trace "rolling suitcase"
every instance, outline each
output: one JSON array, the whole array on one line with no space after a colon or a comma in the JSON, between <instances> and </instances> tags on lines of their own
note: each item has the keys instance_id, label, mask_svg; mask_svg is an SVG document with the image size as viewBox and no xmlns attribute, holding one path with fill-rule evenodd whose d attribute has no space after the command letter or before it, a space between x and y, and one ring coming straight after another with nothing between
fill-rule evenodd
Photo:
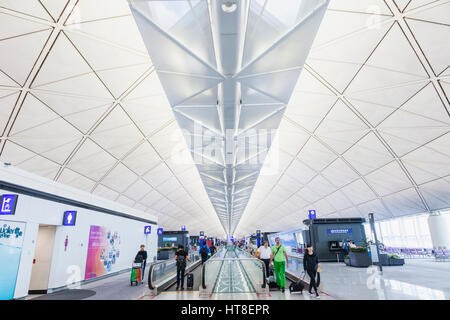
<instances>
[{"instance_id":1,"label":"rolling suitcase","mask_svg":"<svg viewBox=\"0 0 450 320\"><path fill-rule=\"evenodd\" d=\"M301 277L298 282L294 283L294 282L290 284L289 289L290 293L292 294L294 292L298 292L302 293L305 287L304 283L305 273L302 279Z\"/></svg>"},{"instance_id":2,"label":"rolling suitcase","mask_svg":"<svg viewBox=\"0 0 450 320\"><path fill-rule=\"evenodd\" d=\"M278 290L279 288L277 284L273 275L269 276L268 287L269 285L269 291L271 291Z\"/></svg>"},{"instance_id":3,"label":"rolling suitcase","mask_svg":"<svg viewBox=\"0 0 450 320\"><path fill-rule=\"evenodd\" d=\"M194 277L192 273L188 273L187 276L187 288L193 288L194 282Z\"/></svg>"}]
</instances>

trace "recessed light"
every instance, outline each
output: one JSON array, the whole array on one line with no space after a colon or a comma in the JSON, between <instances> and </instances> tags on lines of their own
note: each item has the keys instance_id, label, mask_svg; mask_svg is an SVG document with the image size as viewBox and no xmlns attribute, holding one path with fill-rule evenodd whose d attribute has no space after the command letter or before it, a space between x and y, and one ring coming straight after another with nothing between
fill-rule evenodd
<instances>
[{"instance_id":1,"label":"recessed light","mask_svg":"<svg viewBox=\"0 0 450 320\"><path fill-rule=\"evenodd\" d=\"M232 1L227 1L223 3L221 7L224 12L227 13L231 13L235 11L237 7L236 3Z\"/></svg>"}]
</instances>

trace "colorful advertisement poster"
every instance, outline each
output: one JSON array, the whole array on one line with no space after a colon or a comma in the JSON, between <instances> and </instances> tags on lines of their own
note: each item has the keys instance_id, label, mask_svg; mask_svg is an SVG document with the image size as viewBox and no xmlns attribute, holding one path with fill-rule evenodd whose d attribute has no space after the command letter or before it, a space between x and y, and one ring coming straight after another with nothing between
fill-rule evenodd
<instances>
[{"instance_id":1,"label":"colorful advertisement poster","mask_svg":"<svg viewBox=\"0 0 450 320\"><path fill-rule=\"evenodd\" d=\"M14 294L20 261L24 236L25 223L0 220L0 261L7 261L7 263L1 263L0 280L0 300L9 300L14 298Z\"/></svg>"},{"instance_id":2,"label":"colorful advertisement poster","mask_svg":"<svg viewBox=\"0 0 450 320\"><path fill-rule=\"evenodd\" d=\"M118 232L113 232L107 228L99 226L91 226L90 229L87 257L85 275L85 280L104 275L111 272L117 260L120 256L120 237Z\"/></svg>"},{"instance_id":3,"label":"colorful advertisement poster","mask_svg":"<svg viewBox=\"0 0 450 320\"><path fill-rule=\"evenodd\" d=\"M275 240L276 236L280 238L281 242L285 247L288 254L297 250L297 242L293 231L288 232L272 234L268 236L270 245L272 246L276 245Z\"/></svg>"}]
</instances>

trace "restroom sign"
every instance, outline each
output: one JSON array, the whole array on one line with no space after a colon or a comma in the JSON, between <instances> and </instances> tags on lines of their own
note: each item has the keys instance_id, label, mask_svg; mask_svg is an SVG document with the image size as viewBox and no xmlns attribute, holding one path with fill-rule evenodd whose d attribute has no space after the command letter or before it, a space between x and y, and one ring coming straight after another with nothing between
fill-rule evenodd
<instances>
[{"instance_id":1,"label":"restroom sign","mask_svg":"<svg viewBox=\"0 0 450 320\"><path fill-rule=\"evenodd\" d=\"M65 211L64 214L63 221L63 225L66 226L75 226L76 221L77 211Z\"/></svg>"},{"instance_id":2,"label":"restroom sign","mask_svg":"<svg viewBox=\"0 0 450 320\"><path fill-rule=\"evenodd\" d=\"M5 194L1 196L0 205L0 215L14 215L17 203L18 195Z\"/></svg>"}]
</instances>

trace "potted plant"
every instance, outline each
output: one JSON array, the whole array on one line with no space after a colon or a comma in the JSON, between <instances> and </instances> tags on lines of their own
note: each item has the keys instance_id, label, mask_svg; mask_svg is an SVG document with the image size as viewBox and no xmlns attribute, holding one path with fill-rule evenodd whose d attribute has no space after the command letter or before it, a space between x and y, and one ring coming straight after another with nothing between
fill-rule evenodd
<instances>
[{"instance_id":1,"label":"potted plant","mask_svg":"<svg viewBox=\"0 0 450 320\"><path fill-rule=\"evenodd\" d=\"M350 248L349 256L350 260L350 265L354 267L369 267L372 263L371 259L369 256L368 252L367 247L357 247L353 248Z\"/></svg>"},{"instance_id":2,"label":"potted plant","mask_svg":"<svg viewBox=\"0 0 450 320\"><path fill-rule=\"evenodd\" d=\"M404 259L399 257L398 255L393 254L388 256L389 265L392 266L399 266L404 265L405 261Z\"/></svg>"},{"instance_id":3,"label":"potted plant","mask_svg":"<svg viewBox=\"0 0 450 320\"><path fill-rule=\"evenodd\" d=\"M348 266L350 266L350 258L348 254L346 255L345 255L344 259L344 263Z\"/></svg>"}]
</instances>

